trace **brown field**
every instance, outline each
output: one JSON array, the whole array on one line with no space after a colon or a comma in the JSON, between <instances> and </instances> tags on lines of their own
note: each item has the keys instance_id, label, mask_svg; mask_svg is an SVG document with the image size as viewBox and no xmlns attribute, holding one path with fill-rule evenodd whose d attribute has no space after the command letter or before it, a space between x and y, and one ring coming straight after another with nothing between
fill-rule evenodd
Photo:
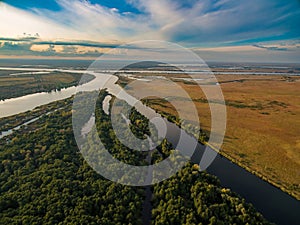
<instances>
[{"instance_id":1,"label":"brown field","mask_svg":"<svg viewBox=\"0 0 300 225\"><path fill-rule=\"evenodd\" d=\"M77 85L81 77L81 75L62 72L52 72L48 74L31 74L10 76L6 73L13 72L14 71L4 71L6 74L3 74L3 71L0 77L0 100L5 99L17 97L38 92L56 90L54 89L59 89L70 86Z\"/></svg>"},{"instance_id":2,"label":"brown field","mask_svg":"<svg viewBox=\"0 0 300 225\"><path fill-rule=\"evenodd\" d=\"M300 77L294 77L247 75L218 75L217 78L220 83L226 101L227 115L227 128L224 142L221 151L221 153L250 171L260 176L289 193L300 200L300 89ZM178 84L182 85L194 100L199 114L202 129L209 131L210 127L210 112L203 94L195 84L179 81ZM161 104L157 98L150 106L154 108L175 115L174 108L165 103ZM184 100L180 100L183 107L185 105ZM160 86L158 82L157 88L165 88Z\"/></svg>"}]
</instances>

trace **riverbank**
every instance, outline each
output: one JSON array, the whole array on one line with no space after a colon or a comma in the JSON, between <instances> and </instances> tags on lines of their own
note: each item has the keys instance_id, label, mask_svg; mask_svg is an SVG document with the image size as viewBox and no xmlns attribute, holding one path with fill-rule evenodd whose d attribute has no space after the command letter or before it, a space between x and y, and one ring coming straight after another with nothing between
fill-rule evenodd
<instances>
[{"instance_id":1,"label":"riverbank","mask_svg":"<svg viewBox=\"0 0 300 225\"><path fill-rule=\"evenodd\" d=\"M244 193L244 190L248 191L249 187L242 187L243 189L239 191L232 187L231 183L224 185L225 187L229 188L238 193L248 201L248 198L253 200L248 202L251 202L256 207L264 214L266 209L266 215L276 212L274 213L280 218L271 219L271 221L275 221L289 217L288 221L295 221L295 217L291 215L294 213L289 207L294 205L298 203L295 199L291 199L287 198L283 192L278 190L275 195L273 195L274 191L269 185L263 184L263 188L261 188L261 180L257 177L253 175L251 182L252 186L250 195ZM238 186L243 185L243 181L249 179L249 175L243 171L242 167L237 166L231 170L230 169L230 173L226 175L229 180L233 178L238 180ZM227 160L221 159L218 155L213 166L220 171L223 172L222 170L227 167L231 165L236 165ZM38 121L33 124L29 125L32 128L23 130L24 133L19 133L24 135L33 128L32 132L41 128L39 127L44 127L42 124L46 123L46 121ZM270 208L267 201L260 197L261 190L265 191L264 197L268 199L272 199L273 204ZM285 213L281 214L280 213L283 207L289 211L288 214L285 209ZM218 177L219 173L223 179L221 172L217 173L211 173ZM58 132L65 132L58 127L61 127L57 124L55 127L61 130ZM261 205L257 206L256 202L254 200L258 200ZM68 110L65 114L69 114L72 112ZM186 149L189 149L189 146L185 146ZM281 204L282 197L284 200ZM180 123L177 122L177 125L180 125ZM273 218L271 216L267 218ZM298 207L293 207L296 209ZM281 222L280 224L285 224Z\"/></svg>"},{"instance_id":2,"label":"riverbank","mask_svg":"<svg viewBox=\"0 0 300 225\"><path fill-rule=\"evenodd\" d=\"M25 123L37 117L39 117L48 113L49 112L57 109L63 107L72 103L72 98L62 100L53 102L40 106L37 107L32 110L28 111L18 114L6 117L0 118L0 125L1 129L0 132L6 131L13 128Z\"/></svg>"},{"instance_id":3,"label":"riverbank","mask_svg":"<svg viewBox=\"0 0 300 225\"><path fill-rule=\"evenodd\" d=\"M101 74L98 76L99 80L97 81L103 81L105 75L102 76ZM165 102L164 104L160 104L160 106L165 106ZM283 193L279 193L279 196L285 194ZM199 101L199 102L196 103L198 104L202 103L203 105L203 103ZM112 82L112 83L116 81L117 79L115 76L115 81ZM281 205L278 204L277 206L279 207ZM241 166L241 168L245 168L243 167ZM239 170L241 169L237 169L235 170ZM258 180L260 179L258 178L257 178ZM227 186L230 187L230 186L231 185ZM92 83L94 83L93 81ZM96 81L95 83L97 83ZM231 107L233 107L232 105ZM232 159L231 161L233 161ZM253 183L255 183L254 181ZM198 97L199 99L199 96Z\"/></svg>"},{"instance_id":4,"label":"riverbank","mask_svg":"<svg viewBox=\"0 0 300 225\"><path fill-rule=\"evenodd\" d=\"M44 105L37 107L32 110L26 112L11 116L8 117L0 118L0 128L1 126L0 135L0 139L4 139L9 142L10 140L9 136L11 135L15 132L22 133L20 134L27 132L34 131L34 126L30 126L31 128L32 129L28 129L28 125L30 125L38 120L42 117L61 109L68 108L66 107L71 107L73 99L74 98L68 98L62 100L53 102L49 104Z\"/></svg>"},{"instance_id":5,"label":"riverbank","mask_svg":"<svg viewBox=\"0 0 300 225\"><path fill-rule=\"evenodd\" d=\"M0 100L5 100L19 97L31 94L44 92L59 91L62 89L74 86L77 86L81 78L81 74L76 74L72 73L55 71L51 72L34 72L14 73L14 70L10 71L6 71L4 75L0 68L1 75L0 73Z\"/></svg>"},{"instance_id":6,"label":"riverbank","mask_svg":"<svg viewBox=\"0 0 300 225\"><path fill-rule=\"evenodd\" d=\"M203 144L208 146L219 154L240 167L245 169L247 171L265 181L277 188L293 197L298 200L300 200L300 196L293 192L289 191L289 190L287 187L280 185L274 181L270 180L267 176L265 176L257 171L254 170L249 167L236 159L227 154L221 149L219 151L213 146L206 142L203 143Z\"/></svg>"},{"instance_id":7,"label":"riverbank","mask_svg":"<svg viewBox=\"0 0 300 225\"><path fill-rule=\"evenodd\" d=\"M221 154L232 161L284 191L300 201L300 142L299 137L295 134L300 133L300 77L293 77L292 81L289 77L273 76L219 75L217 78L222 89L226 104L227 112L227 128L222 147ZM209 105L199 86L191 82L178 81L177 83L183 87L192 98L199 114L201 129L209 135L211 125L210 110ZM152 98L147 100L150 107L171 116L176 116L176 112L170 103L162 99L156 98ZM184 99L179 99L178 104L185 106ZM189 111L183 107L187 114ZM165 88L158 86L156 89Z\"/></svg>"}]
</instances>

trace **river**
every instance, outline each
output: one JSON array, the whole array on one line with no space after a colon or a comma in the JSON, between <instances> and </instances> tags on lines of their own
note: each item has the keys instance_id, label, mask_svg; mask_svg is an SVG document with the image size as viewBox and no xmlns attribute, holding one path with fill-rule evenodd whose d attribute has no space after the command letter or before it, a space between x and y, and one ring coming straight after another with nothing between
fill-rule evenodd
<instances>
[{"instance_id":1,"label":"river","mask_svg":"<svg viewBox=\"0 0 300 225\"><path fill-rule=\"evenodd\" d=\"M207 168L207 172L218 177L221 181L221 185L230 189L246 199L247 202L252 203L257 210L262 213L264 217L275 224L290 225L299 224L300 218L300 201L292 197L278 188L251 173L224 157L218 154L211 165ZM170 132L168 139L175 147L177 144L181 129L176 126L168 127L168 132ZM205 146L198 144L197 145L195 153L191 158L194 163L199 163L201 157L202 157ZM207 146L206 151L214 153L214 150ZM186 149L190 145L187 143Z\"/></svg>"},{"instance_id":2,"label":"river","mask_svg":"<svg viewBox=\"0 0 300 225\"><path fill-rule=\"evenodd\" d=\"M300 202L277 188L254 175L223 157L217 154L217 157L207 170L211 174L216 175L221 181L222 186L229 188L243 197L249 202L253 204L257 210L261 212L268 220L277 224L287 224L291 225L295 224L299 224L300 218L299 209L300 211ZM76 87L70 87L57 92L45 93L38 93L29 95L0 102L0 118L31 110L38 106L70 97L76 92ZM167 137L173 146L177 146L179 135L181 131L180 128L173 124L165 122L167 123ZM97 77L92 81L81 86L86 86L89 90L98 86L100 82L106 82L108 77L112 75L104 74L93 74ZM201 156L201 155L194 154L191 160L198 164ZM196 152L203 152L204 146L198 143ZM190 144L187 142L184 148L189 150L189 145L193 146L194 142L193 140ZM83 73L84 71L74 70L76 71L66 70L69 72ZM118 78L114 76L112 83L116 82ZM206 148L206 151L215 151L209 148ZM186 137L189 139L194 139L191 137Z\"/></svg>"}]
</instances>

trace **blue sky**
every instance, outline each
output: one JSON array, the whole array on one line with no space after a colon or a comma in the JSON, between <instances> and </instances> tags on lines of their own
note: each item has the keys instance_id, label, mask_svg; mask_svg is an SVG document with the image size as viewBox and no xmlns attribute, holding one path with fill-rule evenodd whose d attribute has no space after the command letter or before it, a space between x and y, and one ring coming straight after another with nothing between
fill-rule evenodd
<instances>
[{"instance_id":1,"label":"blue sky","mask_svg":"<svg viewBox=\"0 0 300 225\"><path fill-rule=\"evenodd\" d=\"M7 21L0 23L0 56L5 57L29 56L42 57L56 56L65 57L95 57L109 49L124 43L141 40L161 40L170 41L192 49L200 55L205 55L210 60L222 60L227 54L238 59L242 56L245 60L255 59L255 55L266 60L271 56L272 61L298 61L300 45L300 0L200 0L122 0L118 1L106 0L45 0L41 1L31 0L10 0L0 2L0 21Z\"/></svg>"}]
</instances>

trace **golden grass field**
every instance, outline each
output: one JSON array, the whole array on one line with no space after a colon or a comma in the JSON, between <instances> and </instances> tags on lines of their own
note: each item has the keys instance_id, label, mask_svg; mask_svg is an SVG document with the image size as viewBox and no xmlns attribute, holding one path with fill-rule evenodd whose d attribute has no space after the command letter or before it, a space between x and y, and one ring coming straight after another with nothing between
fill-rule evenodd
<instances>
[{"instance_id":1,"label":"golden grass field","mask_svg":"<svg viewBox=\"0 0 300 225\"><path fill-rule=\"evenodd\" d=\"M227 113L227 128L224 142L221 149L221 153L242 166L262 177L283 190L300 200L300 77L265 76L261 75L217 75L217 78L220 83L226 103ZM199 115L202 129L209 131L210 127L210 113L208 104L201 100L206 99L197 85L180 81L177 83L183 86L195 102ZM157 100L150 103L151 107L175 115L174 108L169 106L167 103L159 104ZM165 88L158 83L156 88ZM184 99L180 104L184 107Z\"/></svg>"}]
</instances>

